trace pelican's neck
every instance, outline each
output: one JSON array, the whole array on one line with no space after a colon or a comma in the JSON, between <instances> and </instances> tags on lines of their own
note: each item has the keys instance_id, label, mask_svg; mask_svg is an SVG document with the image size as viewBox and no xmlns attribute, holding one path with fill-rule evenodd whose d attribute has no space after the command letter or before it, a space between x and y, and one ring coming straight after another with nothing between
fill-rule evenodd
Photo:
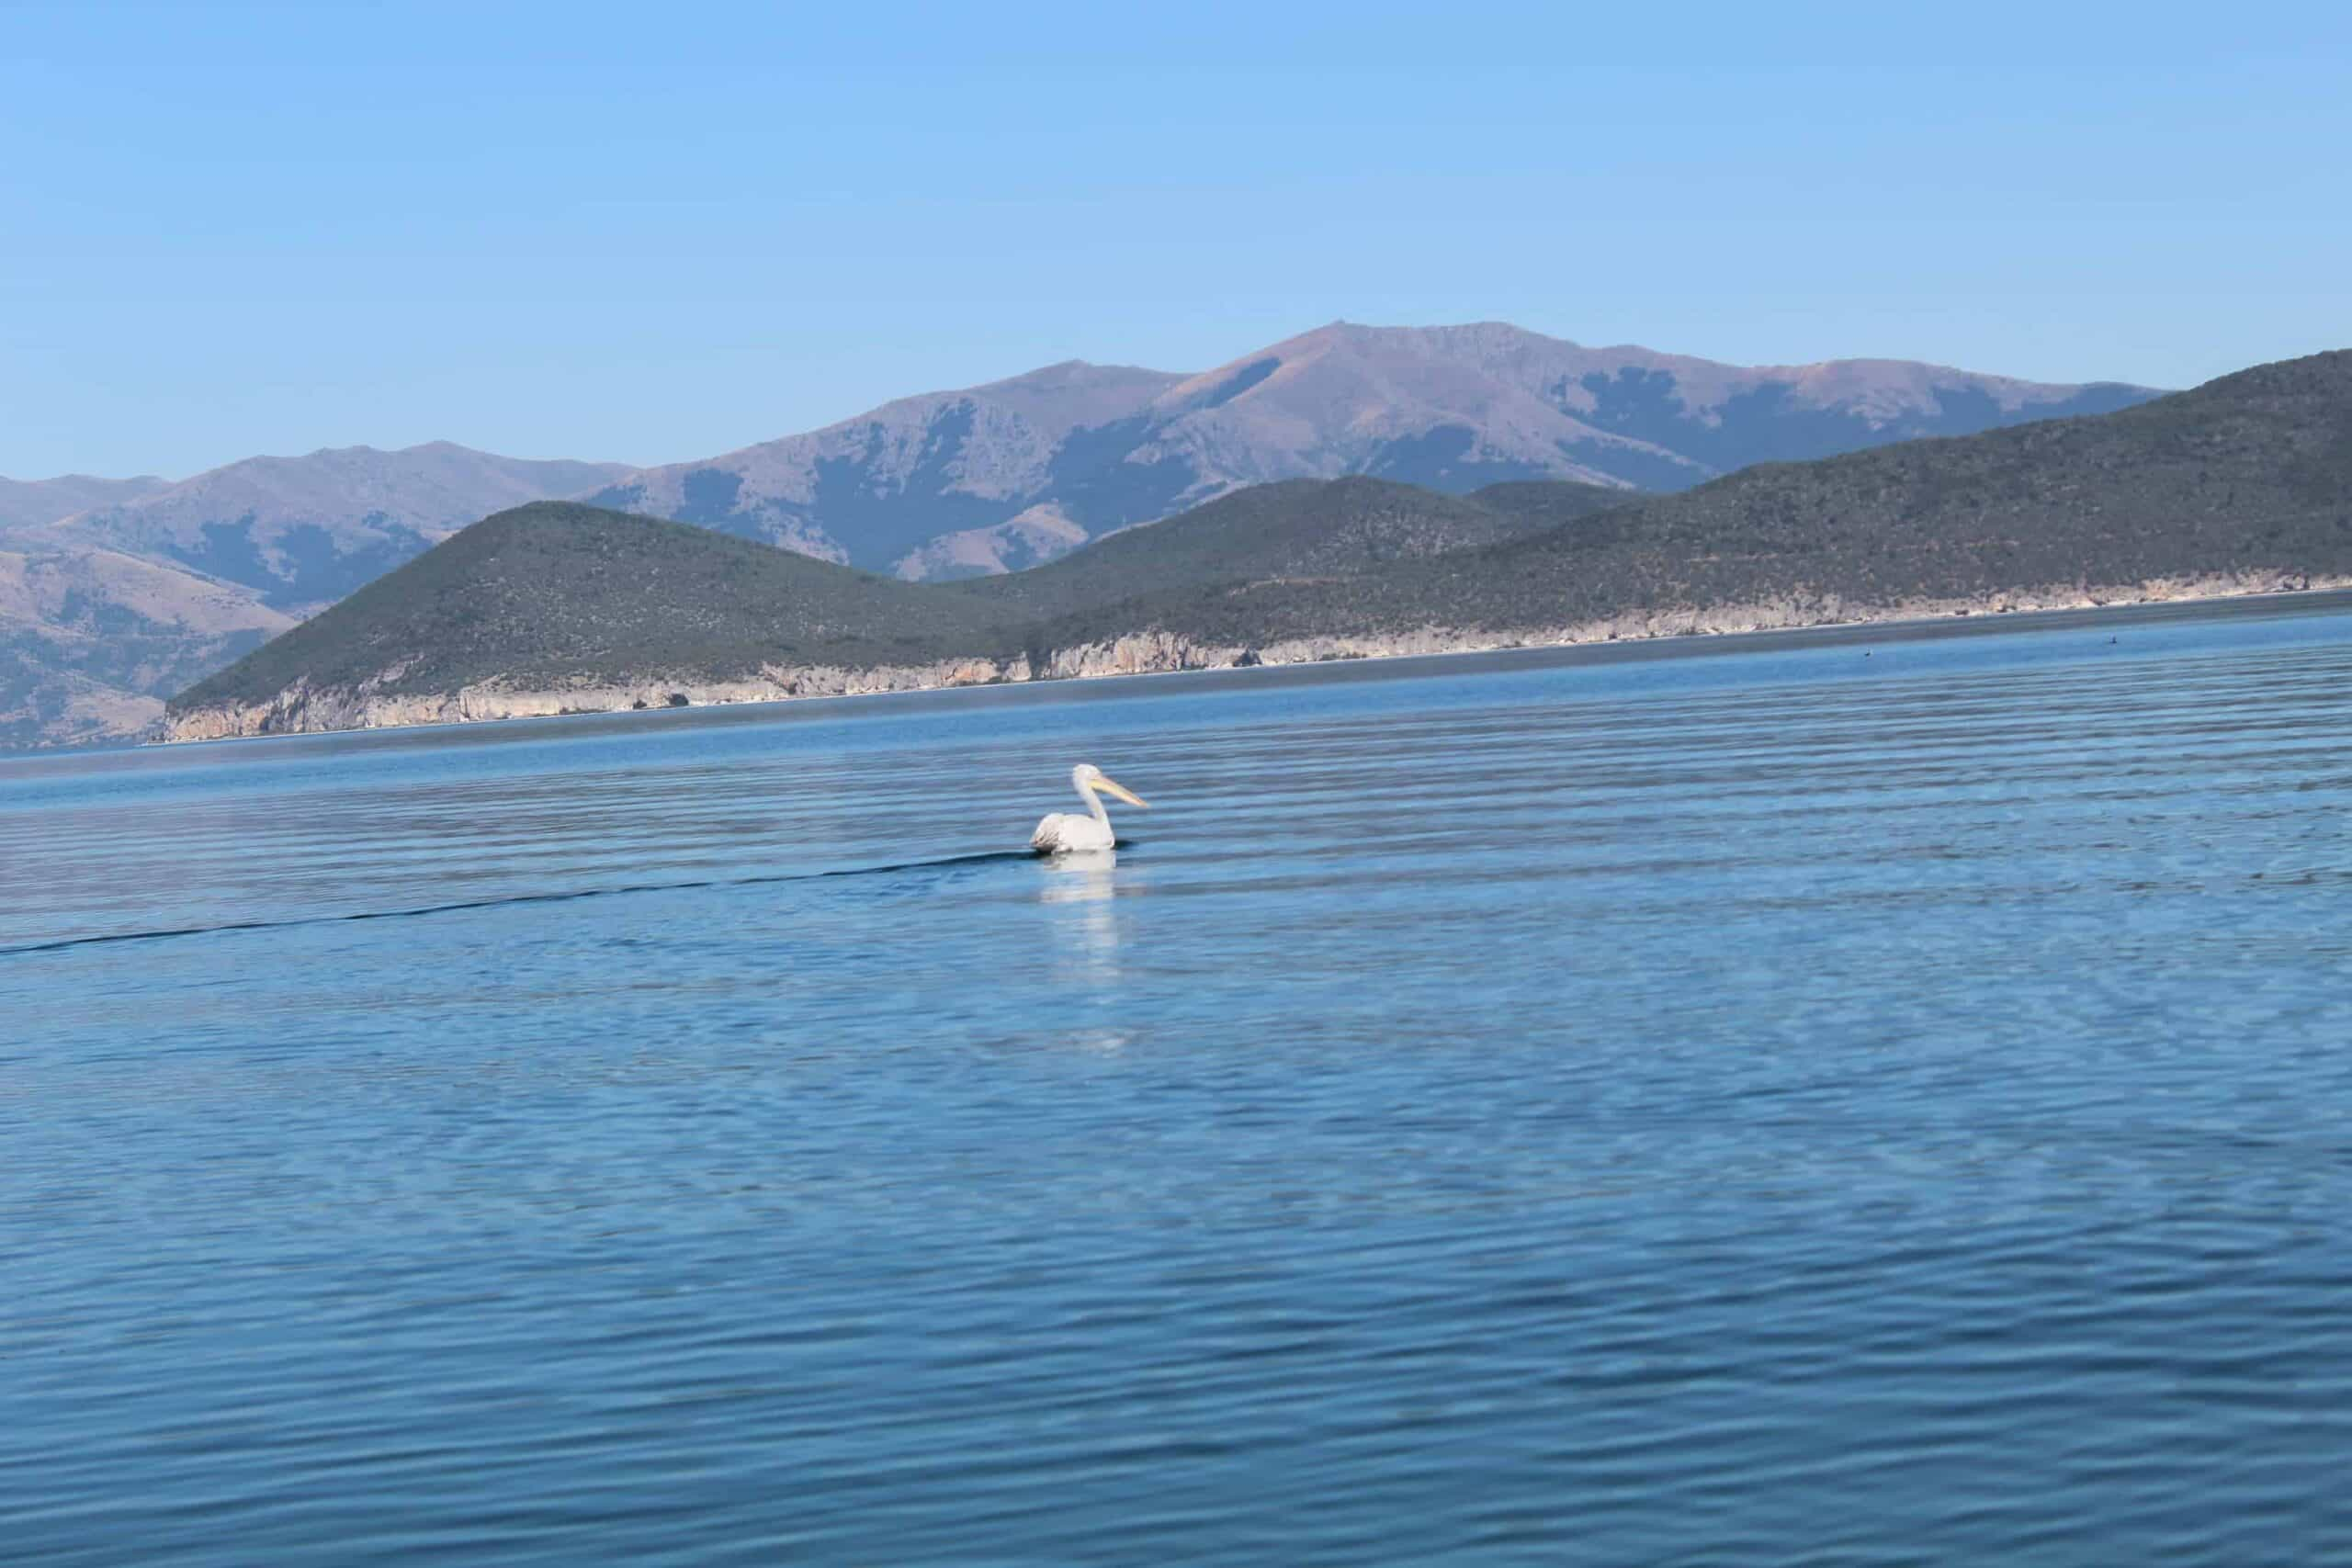
<instances>
[{"instance_id":1,"label":"pelican's neck","mask_svg":"<svg viewBox=\"0 0 2352 1568\"><path fill-rule=\"evenodd\" d=\"M1087 804L1091 817L1107 829L1109 825L1107 812L1099 795L1090 783L1077 785L1078 792Z\"/></svg>"}]
</instances>

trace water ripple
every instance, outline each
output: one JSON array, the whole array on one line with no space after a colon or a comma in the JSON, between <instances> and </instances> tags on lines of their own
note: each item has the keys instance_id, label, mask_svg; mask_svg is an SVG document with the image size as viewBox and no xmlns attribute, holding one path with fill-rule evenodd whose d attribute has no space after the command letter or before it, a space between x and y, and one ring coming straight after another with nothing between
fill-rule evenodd
<instances>
[{"instance_id":1,"label":"water ripple","mask_svg":"<svg viewBox=\"0 0 2352 1568\"><path fill-rule=\"evenodd\" d=\"M1518 656L175 750L0 764L0 1537L10 1562L2321 1562L2352 1558L2350 1137L2352 614L2275 606L2036 623L2047 629ZM1061 866L1019 852L1076 760L1096 760L1152 798L1114 863Z\"/></svg>"}]
</instances>

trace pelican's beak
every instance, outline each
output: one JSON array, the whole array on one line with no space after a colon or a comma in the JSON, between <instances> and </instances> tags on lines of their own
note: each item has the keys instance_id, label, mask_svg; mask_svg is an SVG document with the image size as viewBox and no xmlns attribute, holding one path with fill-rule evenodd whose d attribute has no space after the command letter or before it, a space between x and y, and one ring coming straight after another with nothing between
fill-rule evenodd
<instances>
[{"instance_id":1,"label":"pelican's beak","mask_svg":"<svg viewBox=\"0 0 2352 1568\"><path fill-rule=\"evenodd\" d=\"M1095 781L1098 787L1128 804L1148 809L1148 803L1107 776L1099 776Z\"/></svg>"}]
</instances>

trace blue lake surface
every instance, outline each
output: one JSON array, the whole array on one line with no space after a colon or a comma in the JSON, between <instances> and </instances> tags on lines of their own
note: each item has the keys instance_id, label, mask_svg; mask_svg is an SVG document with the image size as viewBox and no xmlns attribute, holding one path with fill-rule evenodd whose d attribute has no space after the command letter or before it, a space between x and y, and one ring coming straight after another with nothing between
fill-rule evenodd
<instances>
[{"instance_id":1,"label":"blue lake surface","mask_svg":"<svg viewBox=\"0 0 2352 1568\"><path fill-rule=\"evenodd\" d=\"M1973 626L1183 677L0 761L0 1559L12 1563L2143 1562L2352 1562L2352 611L2341 598ZM1063 867L1012 854L1086 759L1150 798L1113 866Z\"/></svg>"}]
</instances>

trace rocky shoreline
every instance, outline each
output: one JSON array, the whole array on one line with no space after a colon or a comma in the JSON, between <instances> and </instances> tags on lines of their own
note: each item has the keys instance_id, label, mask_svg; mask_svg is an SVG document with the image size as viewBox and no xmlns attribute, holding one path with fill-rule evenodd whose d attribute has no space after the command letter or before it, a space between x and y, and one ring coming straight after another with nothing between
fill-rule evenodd
<instances>
[{"instance_id":1,"label":"rocky shoreline","mask_svg":"<svg viewBox=\"0 0 2352 1568\"><path fill-rule=\"evenodd\" d=\"M1737 604L1636 612L1566 626L1515 631L1467 630L1431 626L1393 634L1318 637L1250 645L1216 645L1153 629L1055 650L1040 664L1023 654L1007 660L974 658L861 669L824 666L763 669L757 675L723 680L650 676L628 682L527 687L490 681L438 694L387 692L400 668L353 686L320 690L300 681L262 704L209 705L164 716L159 739L171 743L674 707L770 702L1003 683L1399 657L1873 624L2326 591L2352 587L2352 579L2281 570L2204 575L2107 587L2064 586L1872 605L1826 595Z\"/></svg>"}]
</instances>

